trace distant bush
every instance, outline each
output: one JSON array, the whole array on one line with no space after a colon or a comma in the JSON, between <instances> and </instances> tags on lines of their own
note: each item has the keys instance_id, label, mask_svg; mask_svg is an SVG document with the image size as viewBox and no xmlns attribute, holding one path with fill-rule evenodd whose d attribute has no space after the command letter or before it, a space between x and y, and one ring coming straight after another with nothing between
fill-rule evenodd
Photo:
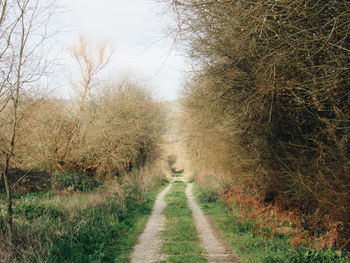
<instances>
[{"instance_id":1,"label":"distant bush","mask_svg":"<svg viewBox=\"0 0 350 263\"><path fill-rule=\"evenodd\" d=\"M102 182L99 180L92 174L73 172L74 173L64 172L57 172L53 174L52 183L53 188L60 191L63 190L86 192L91 191L98 187L102 185Z\"/></svg>"},{"instance_id":2,"label":"distant bush","mask_svg":"<svg viewBox=\"0 0 350 263\"><path fill-rule=\"evenodd\" d=\"M177 158L177 156L175 155L169 155L167 158L168 165L170 169L173 167L176 162Z\"/></svg>"}]
</instances>

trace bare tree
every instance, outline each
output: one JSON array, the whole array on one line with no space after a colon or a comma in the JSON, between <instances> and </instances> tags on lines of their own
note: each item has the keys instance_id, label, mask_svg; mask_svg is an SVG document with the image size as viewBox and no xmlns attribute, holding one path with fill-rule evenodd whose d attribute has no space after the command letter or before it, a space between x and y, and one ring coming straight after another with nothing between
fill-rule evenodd
<instances>
[{"instance_id":1,"label":"bare tree","mask_svg":"<svg viewBox=\"0 0 350 263\"><path fill-rule=\"evenodd\" d=\"M185 91L185 109L190 123L185 129L189 150L199 154L195 163L230 174L235 183L263 200L277 201L280 206L300 209L315 233L339 231L338 247L349 245L350 231L334 229L334 222L343 222L346 229L350 222L348 205L350 197L348 172L350 160L349 136L350 132L349 117L349 73L350 69L349 54L349 19L343 14L350 14L349 1L344 0L326 1L288 1L261 0L253 1L199 0L164 0L173 11L178 23L175 28L181 32L181 39L188 49L195 71Z\"/></svg>"},{"instance_id":2,"label":"bare tree","mask_svg":"<svg viewBox=\"0 0 350 263\"><path fill-rule=\"evenodd\" d=\"M0 42L1 40L0 53L1 72L0 80L1 84L0 89L1 109L7 111L4 117L1 121L0 126L6 131L2 133L1 144L1 172L5 187L7 209L6 217L8 237L11 244L13 240L13 222L12 199L12 193L10 181L10 172L13 160L16 150L16 142L20 126L21 116L20 111L23 95L30 87L35 82L47 73L48 65L48 60L43 51L44 43L50 36L49 23L56 7L55 0L49 2L41 0L9 0L5 1L1 1L0 7L1 11L0 24Z\"/></svg>"},{"instance_id":3,"label":"bare tree","mask_svg":"<svg viewBox=\"0 0 350 263\"><path fill-rule=\"evenodd\" d=\"M71 83L79 103L80 109L82 111L84 110L84 106L88 98L91 97L93 89L99 83L98 79L98 75L103 71L110 62L115 51L109 46L107 42L100 42L94 46L84 35L80 35L78 43L69 49L71 55L75 61L77 63L80 75L80 79L77 81L70 79Z\"/></svg>"},{"instance_id":4,"label":"bare tree","mask_svg":"<svg viewBox=\"0 0 350 263\"><path fill-rule=\"evenodd\" d=\"M14 1L10 1L6 0L0 2L1 15L0 18L0 66L0 98L1 104L0 111L4 110L10 98L9 93L9 82L11 75L13 71L14 61L14 57L12 56L13 50L12 41L14 34L15 30L18 25L20 16L13 14Z\"/></svg>"}]
</instances>

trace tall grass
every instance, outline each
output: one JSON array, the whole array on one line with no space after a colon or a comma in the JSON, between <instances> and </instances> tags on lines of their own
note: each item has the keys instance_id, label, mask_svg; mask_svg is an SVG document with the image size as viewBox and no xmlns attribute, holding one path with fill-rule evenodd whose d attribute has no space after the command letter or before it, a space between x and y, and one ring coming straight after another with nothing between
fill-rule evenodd
<instances>
[{"instance_id":1,"label":"tall grass","mask_svg":"<svg viewBox=\"0 0 350 263\"><path fill-rule=\"evenodd\" d=\"M143 227L150 212L163 177L145 171L135 172L120 179L111 179L102 186L91 192L81 193L69 193L63 192L59 194L52 192L44 193L24 194L19 196L15 199L14 210L17 241L12 255L6 254L6 250L2 251L3 255L0 255L2 260L7 256L8 262L85 262L89 261L112 262L128 262L130 253Z\"/></svg>"}]
</instances>

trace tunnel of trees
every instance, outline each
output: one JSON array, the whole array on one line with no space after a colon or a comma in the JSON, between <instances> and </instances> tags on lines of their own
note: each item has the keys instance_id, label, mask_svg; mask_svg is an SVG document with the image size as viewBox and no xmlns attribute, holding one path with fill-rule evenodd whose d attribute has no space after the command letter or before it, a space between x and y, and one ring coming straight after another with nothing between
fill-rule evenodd
<instances>
[{"instance_id":1,"label":"tunnel of trees","mask_svg":"<svg viewBox=\"0 0 350 263\"><path fill-rule=\"evenodd\" d=\"M326 1L294 0L277 1L273 0L242 1L228 0L185 0L172 2L170 6L177 19L176 38L184 44L193 63L194 70L184 93L184 102L187 122L185 134L195 165L228 174L246 193L289 210L298 209L303 220L304 227L318 237L332 229L338 233L335 243L340 247L349 246L350 160L350 91L349 87L350 45L350 2L343 0Z\"/></svg>"}]
</instances>

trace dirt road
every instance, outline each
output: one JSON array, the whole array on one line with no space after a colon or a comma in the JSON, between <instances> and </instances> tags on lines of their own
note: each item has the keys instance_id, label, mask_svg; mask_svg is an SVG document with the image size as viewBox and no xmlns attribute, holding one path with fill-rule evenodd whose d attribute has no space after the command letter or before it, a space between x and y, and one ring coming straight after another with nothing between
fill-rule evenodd
<instances>
[{"instance_id":1,"label":"dirt road","mask_svg":"<svg viewBox=\"0 0 350 263\"><path fill-rule=\"evenodd\" d=\"M188 199L188 204L192 212L195 221L196 227L198 232L204 248L207 254L207 258L210 263L232 263L239 262L233 260L232 256L231 256L221 240L217 237L211 226L209 222L203 213L200 207L195 200L192 191L192 184L188 184L186 190L186 195Z\"/></svg>"},{"instance_id":2,"label":"dirt road","mask_svg":"<svg viewBox=\"0 0 350 263\"><path fill-rule=\"evenodd\" d=\"M158 196L155 203L152 213L147 223L146 227L144 231L139 238L138 244L134 248L133 252L131 256L131 263L151 263L159 261L163 258L160 253L160 249L162 245L162 241L160 237L161 233L164 229L165 225L165 217L162 213L167 204L164 199L171 187L170 183Z\"/></svg>"},{"instance_id":3,"label":"dirt road","mask_svg":"<svg viewBox=\"0 0 350 263\"><path fill-rule=\"evenodd\" d=\"M138 243L134 248L131 259L131 263L142 263L165 262L165 257L160 254L160 249L162 246L162 241L160 236L165 227L165 217L162 213L166 205L164 199L171 187L171 183L167 188L160 193L155 203L154 208L144 231L140 237ZM186 193L188 205L192 212L197 231L201 240L201 243L205 251L209 263L238 263L239 261L234 260L221 240L218 238L208 220L203 213L200 207L195 200L192 191L192 184L187 184Z\"/></svg>"}]
</instances>

